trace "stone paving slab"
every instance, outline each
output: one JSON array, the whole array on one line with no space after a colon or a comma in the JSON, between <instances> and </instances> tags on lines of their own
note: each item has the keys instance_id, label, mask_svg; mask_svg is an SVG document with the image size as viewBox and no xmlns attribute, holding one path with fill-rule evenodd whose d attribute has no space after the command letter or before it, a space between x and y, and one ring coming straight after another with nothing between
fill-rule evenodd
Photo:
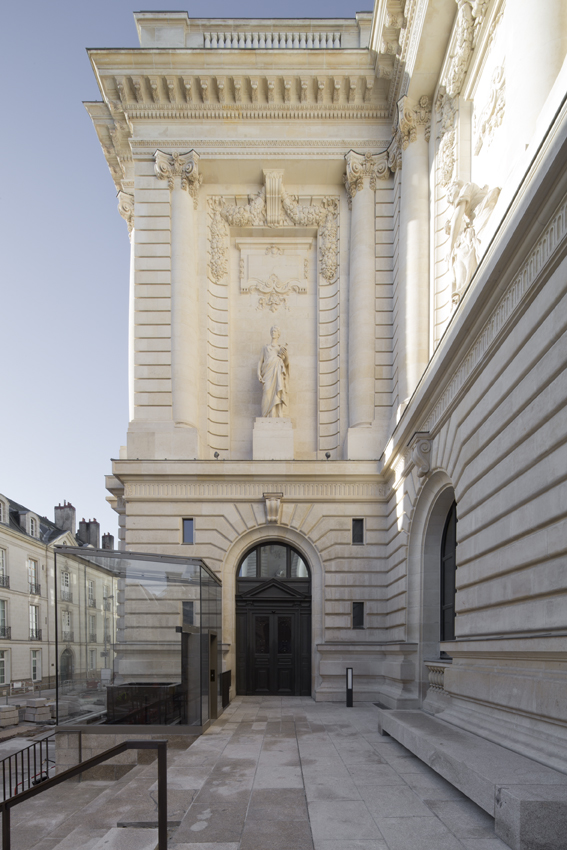
<instances>
[{"instance_id":1,"label":"stone paving slab","mask_svg":"<svg viewBox=\"0 0 567 850\"><path fill-rule=\"evenodd\" d=\"M306 699L237 697L218 721L186 750L168 752L168 810L170 850L505 850L506 846L494 835L493 819L398 743L377 733L377 710L372 704L360 704L352 708ZM127 828L116 828L119 822L129 825L156 819L156 766L140 765L116 782L86 782L67 786L51 804L41 795L14 810L13 850L122 850L119 840L128 842ZM137 829L133 837L153 841L152 830ZM48 824L40 836L35 826L43 817Z\"/></svg>"}]
</instances>

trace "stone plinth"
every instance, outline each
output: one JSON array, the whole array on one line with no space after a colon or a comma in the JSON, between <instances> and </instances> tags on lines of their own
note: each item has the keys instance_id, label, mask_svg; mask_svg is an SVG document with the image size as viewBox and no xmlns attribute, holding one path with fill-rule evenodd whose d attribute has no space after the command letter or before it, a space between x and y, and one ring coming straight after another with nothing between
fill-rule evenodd
<instances>
[{"instance_id":1,"label":"stone plinth","mask_svg":"<svg viewBox=\"0 0 567 850\"><path fill-rule=\"evenodd\" d=\"M291 419L283 418L257 417L255 421L253 433L253 460L294 460L294 434Z\"/></svg>"},{"instance_id":2,"label":"stone plinth","mask_svg":"<svg viewBox=\"0 0 567 850\"><path fill-rule=\"evenodd\" d=\"M5 727L19 724L19 714L16 706L8 705L0 705L0 728L5 728Z\"/></svg>"},{"instance_id":3,"label":"stone plinth","mask_svg":"<svg viewBox=\"0 0 567 850\"><path fill-rule=\"evenodd\" d=\"M46 699L40 698L36 699L28 699L23 720L30 722L41 723L49 722L51 719L51 712Z\"/></svg>"}]
</instances>

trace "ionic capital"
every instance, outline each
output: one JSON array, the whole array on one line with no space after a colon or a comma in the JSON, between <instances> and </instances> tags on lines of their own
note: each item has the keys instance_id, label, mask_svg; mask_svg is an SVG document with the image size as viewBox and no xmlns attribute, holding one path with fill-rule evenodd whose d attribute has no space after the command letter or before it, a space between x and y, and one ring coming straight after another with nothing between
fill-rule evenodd
<instances>
[{"instance_id":1,"label":"ionic capital","mask_svg":"<svg viewBox=\"0 0 567 850\"><path fill-rule=\"evenodd\" d=\"M358 192L365 188L365 179L372 190L376 189L376 180L383 180L388 179L390 173L386 153L374 154L360 154L352 150L345 156L347 168L344 181L350 208L352 204L352 200Z\"/></svg>"},{"instance_id":2,"label":"ionic capital","mask_svg":"<svg viewBox=\"0 0 567 850\"><path fill-rule=\"evenodd\" d=\"M199 155L193 150L182 154L177 152L169 154L157 149L155 153L155 173L158 179L167 180L170 189L174 189L176 176L180 178L181 189L189 192L194 201L195 209L197 205L198 193L203 178L198 169Z\"/></svg>"},{"instance_id":3,"label":"ionic capital","mask_svg":"<svg viewBox=\"0 0 567 850\"><path fill-rule=\"evenodd\" d=\"M132 231L134 226L134 196L119 190L117 195L118 201L118 210L120 214L124 219L128 226L129 235Z\"/></svg>"}]
</instances>

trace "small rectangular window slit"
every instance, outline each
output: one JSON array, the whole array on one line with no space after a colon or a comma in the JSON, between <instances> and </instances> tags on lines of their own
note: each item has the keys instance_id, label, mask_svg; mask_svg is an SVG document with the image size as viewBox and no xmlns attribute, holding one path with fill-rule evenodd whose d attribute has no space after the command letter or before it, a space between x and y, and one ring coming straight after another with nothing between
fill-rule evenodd
<instances>
[{"instance_id":1,"label":"small rectangular window slit","mask_svg":"<svg viewBox=\"0 0 567 850\"><path fill-rule=\"evenodd\" d=\"M186 544L194 544L194 522L192 518L184 518L182 521L182 531L183 537L182 542Z\"/></svg>"},{"instance_id":2,"label":"small rectangular window slit","mask_svg":"<svg viewBox=\"0 0 567 850\"><path fill-rule=\"evenodd\" d=\"M352 629L364 629L364 602L353 602L352 623Z\"/></svg>"},{"instance_id":3,"label":"small rectangular window slit","mask_svg":"<svg viewBox=\"0 0 567 850\"><path fill-rule=\"evenodd\" d=\"M364 518L357 518L352 520L352 545L364 545Z\"/></svg>"}]
</instances>

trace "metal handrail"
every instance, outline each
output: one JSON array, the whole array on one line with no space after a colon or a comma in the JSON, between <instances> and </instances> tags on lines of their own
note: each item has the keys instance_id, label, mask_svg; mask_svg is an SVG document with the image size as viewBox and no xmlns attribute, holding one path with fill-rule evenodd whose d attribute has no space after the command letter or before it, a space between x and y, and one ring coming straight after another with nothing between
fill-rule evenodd
<instances>
[{"instance_id":1,"label":"metal handrail","mask_svg":"<svg viewBox=\"0 0 567 850\"><path fill-rule=\"evenodd\" d=\"M44 791L61 783L130 749L157 749L158 753L158 850L167 850L167 740L141 740L136 741L126 741L55 776L44 780L41 784L23 791L0 804L0 809L2 813L2 850L11 850L10 811L12 807L31 798Z\"/></svg>"},{"instance_id":2,"label":"metal handrail","mask_svg":"<svg viewBox=\"0 0 567 850\"><path fill-rule=\"evenodd\" d=\"M46 772L49 777L49 742L54 738L56 733L52 733L27 747L0 760L0 768L2 775L3 800L14 796L17 792L17 788L21 785L23 791L27 779L28 787L43 781L44 769L43 764L47 765ZM55 764L54 759L50 760Z\"/></svg>"}]
</instances>

